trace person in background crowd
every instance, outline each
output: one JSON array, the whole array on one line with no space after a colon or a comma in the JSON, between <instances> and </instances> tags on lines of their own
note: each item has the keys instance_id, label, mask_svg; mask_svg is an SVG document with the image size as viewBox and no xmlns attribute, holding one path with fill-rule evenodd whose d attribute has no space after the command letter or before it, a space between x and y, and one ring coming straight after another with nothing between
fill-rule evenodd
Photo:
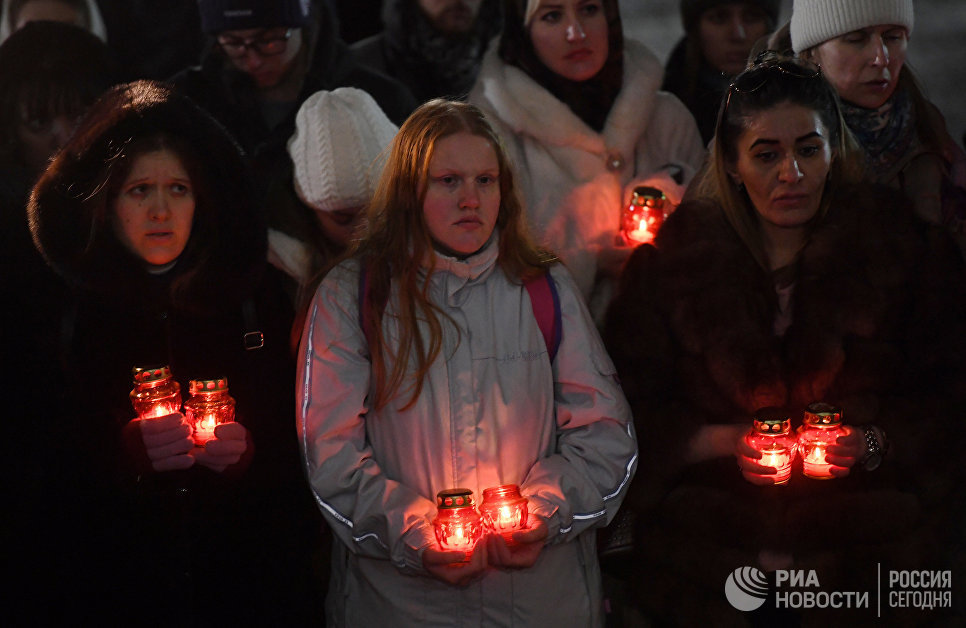
<instances>
[{"instance_id":1,"label":"person in background crowd","mask_svg":"<svg viewBox=\"0 0 966 628\"><path fill-rule=\"evenodd\" d=\"M93 0L0 0L0 42L4 41L15 31L32 21L56 21L71 24L90 31L102 41L106 41L107 33L98 4Z\"/></svg>"},{"instance_id":2,"label":"person in background crowd","mask_svg":"<svg viewBox=\"0 0 966 628\"><path fill-rule=\"evenodd\" d=\"M382 19L385 26L383 32L356 43L351 47L361 62L403 82L421 102L437 97L464 99L475 82L483 56L491 39L500 32L502 25L500 0L389 0L383 6Z\"/></svg>"},{"instance_id":3,"label":"person in background crowd","mask_svg":"<svg viewBox=\"0 0 966 628\"><path fill-rule=\"evenodd\" d=\"M202 29L212 37L212 45L199 67L188 69L172 78L175 85L227 127L241 145L253 166L259 203L266 212L269 226L299 240L307 241L316 228L316 218L297 198L293 187L292 164L286 152L286 144L294 132L296 113L306 98L319 91L351 86L367 91L394 122L401 123L416 105L410 92L398 82L360 65L337 35L336 24L327 5L323 1L297 0L199 0Z\"/></svg>"},{"instance_id":4,"label":"person in background crowd","mask_svg":"<svg viewBox=\"0 0 966 628\"><path fill-rule=\"evenodd\" d=\"M398 130L368 93L349 87L315 93L302 106L296 117L296 129L287 146L294 166L294 186L300 200L314 211L318 223L311 240L300 241L274 229L269 230L269 260L294 280L293 292L297 315L293 329L293 346L297 348L303 325L302 315L325 271L348 247L366 207L371 199L386 156L387 148Z\"/></svg>"},{"instance_id":5,"label":"person in background crowd","mask_svg":"<svg viewBox=\"0 0 966 628\"><path fill-rule=\"evenodd\" d=\"M907 198L879 184L859 183L863 167L844 125L834 88L811 63L769 53L733 81L723 102L707 175L659 231L653 245L641 245L629 260L607 319L605 339L632 407L642 445L642 466L627 502L638 514L635 571L628 595L654 623L686 626L732 624L790 625L794 618L747 614L732 607L722 594L727 578L736 568L815 570L823 591L875 591L876 569L949 569L952 548L963 548L963 501L956 440L947 430L960 419L966 396L966 271L949 235L915 217ZM788 484L776 485L779 471L746 443L753 419L775 411L798 426L806 406L817 401L839 406L848 429L816 462L829 464L834 480L804 478L800 459L793 466ZM806 612L804 625L875 623L874 610L825 608ZM891 607L882 620L907 625L933 620L915 615ZM773 575L770 608L775 613Z\"/></svg>"},{"instance_id":6,"label":"person in background crowd","mask_svg":"<svg viewBox=\"0 0 966 628\"><path fill-rule=\"evenodd\" d=\"M375 35L381 31L381 26L378 20L373 19L373 16L379 15L382 7L382 0L326 0L338 21L339 32L341 39L347 43L352 44L365 38Z\"/></svg>"},{"instance_id":7,"label":"person in background crowd","mask_svg":"<svg viewBox=\"0 0 966 628\"><path fill-rule=\"evenodd\" d=\"M624 39L617 0L563 0L504 0L505 25L500 39L487 53L469 101L483 109L499 131L520 174L524 201L536 235L558 254L570 270L598 322L612 293L611 284L631 247L615 245L622 209L629 201L634 187L643 184L659 187L674 204L680 200L686 184L704 159L705 151L693 117L675 96L659 90L663 73L657 58L641 43Z\"/></svg>"},{"instance_id":8,"label":"person in background crowd","mask_svg":"<svg viewBox=\"0 0 966 628\"><path fill-rule=\"evenodd\" d=\"M397 134L361 234L345 260L326 275L310 307L300 350L298 422L307 472L318 503L336 535L327 617L329 626L511 625L603 626L601 587L594 532L614 517L636 466L636 442L627 405L593 323L567 270L550 254L530 242L509 161L495 133L476 106L435 99L418 108ZM484 488L513 483L528 500L528 528L512 532L512 547L498 534L487 535L470 552L441 550L432 531L438 491L465 486L479 498ZM557 292L556 302L546 295L560 334L556 349L539 322L531 281Z\"/></svg>"},{"instance_id":9,"label":"person in background crowd","mask_svg":"<svg viewBox=\"0 0 966 628\"><path fill-rule=\"evenodd\" d=\"M51 559L42 566L59 603L48 609L54 624L95 621L115 625L308 625L320 612L314 605L320 582L311 565L321 539L321 524L299 466L298 446L292 429L294 365L286 344L293 312L266 260L266 231L254 203L248 172L237 145L207 113L163 84L144 81L116 86L98 101L34 187L29 206L30 225L39 251L69 286L60 329L60 355L48 357L63 368L52 393L63 387L63 403L51 403L37 428L50 504L40 523L56 529L42 539ZM213 438L199 445L180 410L157 418L137 418L131 404L132 367L169 365L186 398L189 380L225 379L236 403L235 421L215 426ZM65 511L71 514L68 526L47 525Z\"/></svg>"},{"instance_id":10,"label":"person in background crowd","mask_svg":"<svg viewBox=\"0 0 966 628\"><path fill-rule=\"evenodd\" d=\"M60 397L57 363L49 358L56 354L63 286L33 246L25 209L30 189L53 155L73 131L80 117L99 95L115 82L114 61L106 45L91 33L77 26L54 22L33 22L16 31L0 45L0 296L0 328L7 331L0 356L0 372L4 373L5 409L14 419L6 423L4 459L12 469L7 494L8 564L31 566L19 572L15 587L8 591L7 618L22 616L25 625L40 625L49 606L49 586L45 578L42 536L35 536L52 497L42 480L46 472L43 458L23 443L37 442L39 429L49 417L45 402ZM41 538L38 544L22 542L27 539Z\"/></svg>"},{"instance_id":11,"label":"person in background crowd","mask_svg":"<svg viewBox=\"0 0 966 628\"><path fill-rule=\"evenodd\" d=\"M907 63L907 47L914 23L913 0L860 0L844 3L833 0L795 0L790 23L791 44L797 54L818 64L838 92L848 127L865 150L870 178L899 190L914 200L916 212L929 222L947 227L966 254L966 154L949 135L942 114L927 100Z\"/></svg>"},{"instance_id":12,"label":"person in background crowd","mask_svg":"<svg viewBox=\"0 0 966 628\"><path fill-rule=\"evenodd\" d=\"M776 28L781 3L777 0L681 0L680 7L685 35L674 47L666 64L663 89L676 95L692 113L698 125L703 140L707 145L713 135L719 104L732 78L746 68L753 44Z\"/></svg>"},{"instance_id":13,"label":"person in background crowd","mask_svg":"<svg viewBox=\"0 0 966 628\"><path fill-rule=\"evenodd\" d=\"M122 72L125 82L141 79L165 80L185 68L196 64L201 55L205 41L201 28L198 4L198 0L115 0L102 2L101 10L108 36L108 43L122 64Z\"/></svg>"}]
</instances>

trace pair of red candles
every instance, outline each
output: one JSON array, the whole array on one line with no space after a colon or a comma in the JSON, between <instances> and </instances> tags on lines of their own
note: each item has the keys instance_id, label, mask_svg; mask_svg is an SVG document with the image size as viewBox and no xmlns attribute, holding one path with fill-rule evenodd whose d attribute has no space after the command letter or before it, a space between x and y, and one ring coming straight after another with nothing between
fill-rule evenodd
<instances>
[{"instance_id":1,"label":"pair of red candles","mask_svg":"<svg viewBox=\"0 0 966 628\"><path fill-rule=\"evenodd\" d=\"M842 424L842 414L840 409L827 403L817 402L809 405L804 414L803 424L792 434L790 418L778 408L765 408L756 414L752 431L746 437L748 444L762 454L759 465L776 468L775 484L784 484L790 479L792 462L796 454L803 457L803 475L815 479L831 479L835 477L831 472L832 464L826 461L827 448L835 444L838 437L850 434L850 429Z\"/></svg>"},{"instance_id":2,"label":"pair of red candles","mask_svg":"<svg viewBox=\"0 0 966 628\"><path fill-rule=\"evenodd\" d=\"M476 544L486 531L503 535L508 544L512 542L512 532L526 528L528 515L528 500L520 494L519 486L513 484L509 484L485 489L479 511L475 509L472 490L462 488L456 488L440 491L437 495L437 516L433 521L434 531L441 549L449 551L464 551L468 560Z\"/></svg>"},{"instance_id":3,"label":"pair of red candles","mask_svg":"<svg viewBox=\"0 0 966 628\"><path fill-rule=\"evenodd\" d=\"M214 437L214 431L217 425L234 421L235 400L228 394L227 377L211 380L190 380L189 385L190 398L184 402L184 412L188 423L192 428L192 437L196 445L203 446L206 442ZM179 383L174 380L169 365L157 367L133 367L134 388L130 394L132 404L140 419L158 418L180 411L182 404Z\"/></svg>"}]
</instances>

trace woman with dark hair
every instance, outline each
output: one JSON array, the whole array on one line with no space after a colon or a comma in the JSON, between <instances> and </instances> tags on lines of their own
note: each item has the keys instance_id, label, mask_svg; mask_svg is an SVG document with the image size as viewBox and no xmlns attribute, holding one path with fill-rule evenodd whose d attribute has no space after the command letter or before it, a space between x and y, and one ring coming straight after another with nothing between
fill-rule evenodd
<instances>
[{"instance_id":1,"label":"woman with dark hair","mask_svg":"<svg viewBox=\"0 0 966 628\"><path fill-rule=\"evenodd\" d=\"M643 184L658 186L673 203L678 202L689 179L702 162L705 152L692 116L676 97L659 90L663 74L657 58L641 44L624 38L617 0L504 0L504 32L487 54L469 101L481 107L499 131L521 176L524 201L536 235L548 244L568 266L595 316L603 311L611 293L610 282L631 248L616 245L621 213L636 186Z\"/></svg>"},{"instance_id":2,"label":"woman with dark hair","mask_svg":"<svg viewBox=\"0 0 966 628\"><path fill-rule=\"evenodd\" d=\"M661 229L652 245L639 247L629 261L608 317L605 335L642 436L642 469L627 501L638 514L632 597L654 621L683 625L754 621L759 617L738 611L721 596L730 573L739 568L814 570L823 591L875 591L876 569L949 569L943 554L950 543L962 543L962 497L957 497L956 440L948 438L948 427L959 420L966 395L966 276L954 244L945 233L916 219L909 200L886 187L854 183L862 174L861 157L852 146L833 88L814 65L769 53L733 81L722 104L707 175ZM816 463L827 464L833 479L821 482L802 476L802 462L793 462L790 479L747 443L754 419L789 418L793 430L813 401L837 406L848 428ZM775 608L776 582L772 574L764 613ZM852 609L851 624L873 619L868 610ZM817 620L837 611L823 608Z\"/></svg>"},{"instance_id":3,"label":"woman with dark hair","mask_svg":"<svg viewBox=\"0 0 966 628\"><path fill-rule=\"evenodd\" d=\"M115 87L95 104L35 186L28 209L34 239L47 261L71 288L60 327L64 402L44 419L51 486L59 490L58 508L72 512L72 523L52 569L71 601L62 611L76 617L88 612L123 623L169 625L186 621L206 625L307 621L313 615L310 559L321 530L298 464L297 444L291 427L293 366L286 342L293 315L277 278L266 270L266 231L252 198L242 154L223 128L187 99L159 83L143 81ZM197 445L181 412L138 420L131 405L132 367L168 365L185 393L190 382L227 378L229 393L237 402L234 421L215 427L213 439Z\"/></svg>"},{"instance_id":4,"label":"woman with dark hair","mask_svg":"<svg viewBox=\"0 0 966 628\"><path fill-rule=\"evenodd\" d=\"M637 450L628 409L593 324L569 274L550 253L531 243L508 159L496 135L476 106L434 99L423 105L404 123L395 138L360 239L342 262L326 275L310 307L300 349L298 423L309 478L318 503L336 535L327 618L329 626L513 625L520 624L603 626L601 582L595 547L595 530L613 519L635 467ZM513 532L509 545L500 534L490 534L466 552L442 549L434 535L435 496L443 490L462 486L479 497L484 489L515 483L529 502L528 527Z\"/></svg>"},{"instance_id":5,"label":"woman with dark hair","mask_svg":"<svg viewBox=\"0 0 966 628\"><path fill-rule=\"evenodd\" d=\"M685 35L674 47L666 64L663 89L677 95L694 116L706 145L712 138L720 101L733 77L745 69L754 43L772 31L777 24L780 1L776 0L681 0L680 9Z\"/></svg>"}]
</instances>

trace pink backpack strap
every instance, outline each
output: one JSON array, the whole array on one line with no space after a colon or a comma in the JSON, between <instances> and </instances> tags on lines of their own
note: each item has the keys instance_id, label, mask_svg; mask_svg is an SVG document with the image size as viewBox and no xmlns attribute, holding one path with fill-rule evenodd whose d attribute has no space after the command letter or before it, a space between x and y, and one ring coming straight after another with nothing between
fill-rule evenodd
<instances>
[{"instance_id":1,"label":"pink backpack strap","mask_svg":"<svg viewBox=\"0 0 966 628\"><path fill-rule=\"evenodd\" d=\"M553 362L560 344L562 333L561 311L558 292L549 271L543 275L525 282L525 286L529 294L534 315L545 341L551 363Z\"/></svg>"},{"instance_id":2,"label":"pink backpack strap","mask_svg":"<svg viewBox=\"0 0 966 628\"><path fill-rule=\"evenodd\" d=\"M562 332L561 312L558 293L554 282L549 272L524 283L530 297L533 313L548 350L549 359L552 364L555 357L561 340ZM367 268L363 265L360 269L358 290L359 316L359 322L368 343L370 334L365 313L372 307Z\"/></svg>"}]
</instances>

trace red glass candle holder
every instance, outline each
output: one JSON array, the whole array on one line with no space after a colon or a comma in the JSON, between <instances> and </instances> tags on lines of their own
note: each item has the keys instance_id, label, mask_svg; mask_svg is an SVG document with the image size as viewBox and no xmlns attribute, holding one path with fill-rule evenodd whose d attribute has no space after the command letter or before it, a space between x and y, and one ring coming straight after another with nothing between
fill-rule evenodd
<instances>
[{"instance_id":1,"label":"red glass candle holder","mask_svg":"<svg viewBox=\"0 0 966 628\"><path fill-rule=\"evenodd\" d=\"M454 488L441 491L437 494L437 515L433 521L434 531L441 550L466 552L464 561L469 561L471 557L476 544L482 536L484 531L483 520L475 509L471 490L463 488Z\"/></svg>"},{"instance_id":2,"label":"red glass candle holder","mask_svg":"<svg viewBox=\"0 0 966 628\"><path fill-rule=\"evenodd\" d=\"M754 419L752 431L746 436L747 443L754 449L762 454L759 464L777 469L773 480L775 484L786 484L790 478L792 462L796 452L796 439L791 430L791 421L788 414L777 408L765 408L757 412Z\"/></svg>"},{"instance_id":3,"label":"red glass candle holder","mask_svg":"<svg viewBox=\"0 0 966 628\"><path fill-rule=\"evenodd\" d=\"M519 530L526 529L528 516L528 500L520 494L519 487L513 483L485 489L480 507L480 513L489 531L502 535L508 544L512 544L512 532Z\"/></svg>"},{"instance_id":4,"label":"red glass candle holder","mask_svg":"<svg viewBox=\"0 0 966 628\"><path fill-rule=\"evenodd\" d=\"M803 423L798 429L798 445L803 461L803 472L806 477L817 479L831 479L835 477L830 470L833 465L825 460L828 447L835 444L838 437L850 434L850 429L842 424L842 413L839 408L823 402L816 402L809 405L805 411Z\"/></svg>"},{"instance_id":5,"label":"red glass candle holder","mask_svg":"<svg viewBox=\"0 0 966 628\"><path fill-rule=\"evenodd\" d=\"M634 245L648 243L652 241L666 218L666 197L660 189L647 186L639 186L634 189L630 204L622 211L621 226L621 233L627 243Z\"/></svg>"},{"instance_id":6,"label":"red glass candle holder","mask_svg":"<svg viewBox=\"0 0 966 628\"><path fill-rule=\"evenodd\" d=\"M186 418L193 431L192 437L196 445L203 446L206 442L214 437L214 432L217 425L234 421L235 401L229 394L227 378L220 378L211 380L190 380L189 385L190 397L184 404Z\"/></svg>"},{"instance_id":7,"label":"red glass candle holder","mask_svg":"<svg viewBox=\"0 0 966 628\"><path fill-rule=\"evenodd\" d=\"M134 387L129 394L134 410L140 419L157 418L179 412L182 404L179 383L174 380L169 365L155 367L133 367L133 373Z\"/></svg>"}]
</instances>

